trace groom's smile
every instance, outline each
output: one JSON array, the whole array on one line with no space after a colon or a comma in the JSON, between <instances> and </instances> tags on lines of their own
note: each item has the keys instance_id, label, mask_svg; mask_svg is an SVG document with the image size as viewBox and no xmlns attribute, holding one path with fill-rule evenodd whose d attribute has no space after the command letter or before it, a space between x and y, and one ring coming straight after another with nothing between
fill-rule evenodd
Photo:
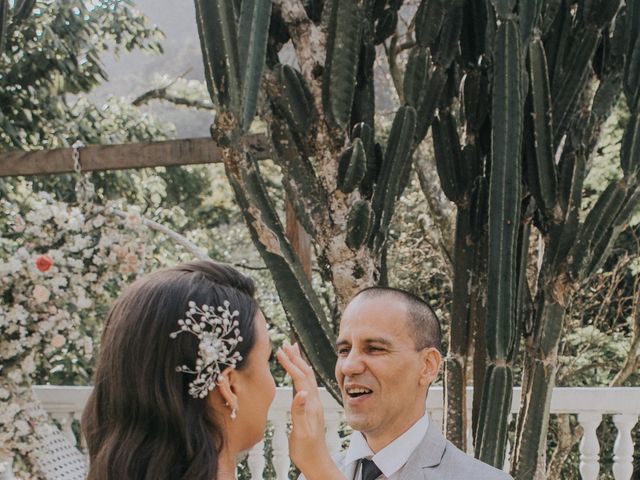
<instances>
[{"instance_id":1,"label":"groom's smile","mask_svg":"<svg viewBox=\"0 0 640 480\"><path fill-rule=\"evenodd\" d=\"M367 387L356 384L350 383L344 385L344 390L348 397L347 402L351 408L355 408L360 405L361 405L372 396L373 390Z\"/></svg>"}]
</instances>

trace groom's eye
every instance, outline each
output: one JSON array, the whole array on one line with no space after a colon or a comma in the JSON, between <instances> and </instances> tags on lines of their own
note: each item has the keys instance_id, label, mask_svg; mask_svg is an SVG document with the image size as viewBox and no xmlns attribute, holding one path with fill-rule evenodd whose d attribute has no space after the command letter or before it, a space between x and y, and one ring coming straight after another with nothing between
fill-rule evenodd
<instances>
[{"instance_id":1,"label":"groom's eye","mask_svg":"<svg viewBox=\"0 0 640 480\"><path fill-rule=\"evenodd\" d=\"M347 348L340 348L337 350L337 354L340 356L344 356L348 354L349 353L349 349Z\"/></svg>"}]
</instances>

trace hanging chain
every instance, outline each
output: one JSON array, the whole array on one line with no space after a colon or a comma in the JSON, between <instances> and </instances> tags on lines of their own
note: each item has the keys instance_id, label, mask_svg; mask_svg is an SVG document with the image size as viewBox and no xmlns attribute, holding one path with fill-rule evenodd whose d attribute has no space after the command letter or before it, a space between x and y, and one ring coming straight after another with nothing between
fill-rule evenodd
<instances>
[{"instance_id":1,"label":"hanging chain","mask_svg":"<svg viewBox=\"0 0 640 480\"><path fill-rule=\"evenodd\" d=\"M79 178L75 188L77 201L81 205L87 204L93 197L95 192L95 188L92 182L90 181L88 172L83 172L80 160L80 150L85 146L82 141L78 140L72 145L72 150L73 168Z\"/></svg>"}]
</instances>

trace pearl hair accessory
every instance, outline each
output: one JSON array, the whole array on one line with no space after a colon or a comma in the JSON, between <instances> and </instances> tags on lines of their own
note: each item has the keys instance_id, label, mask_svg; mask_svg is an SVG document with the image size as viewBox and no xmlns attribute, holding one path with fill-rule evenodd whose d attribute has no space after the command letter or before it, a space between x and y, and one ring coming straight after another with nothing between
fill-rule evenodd
<instances>
[{"instance_id":1,"label":"pearl hair accessory","mask_svg":"<svg viewBox=\"0 0 640 480\"><path fill-rule=\"evenodd\" d=\"M186 319L178 319L179 330L171 333L170 337L174 339L181 333L186 332L191 333L199 339L198 356L194 370L185 365L176 367L176 371L196 375L195 380L189 383L189 394L195 398L204 398L214 389L224 367L235 368L238 362L242 361L242 357L236 349L239 342L243 340L238 327L239 323L236 318L239 314L238 310L230 311L230 302L225 299L222 306L215 307L206 305L199 307L192 300L188 304L189 308L185 314Z\"/></svg>"}]
</instances>

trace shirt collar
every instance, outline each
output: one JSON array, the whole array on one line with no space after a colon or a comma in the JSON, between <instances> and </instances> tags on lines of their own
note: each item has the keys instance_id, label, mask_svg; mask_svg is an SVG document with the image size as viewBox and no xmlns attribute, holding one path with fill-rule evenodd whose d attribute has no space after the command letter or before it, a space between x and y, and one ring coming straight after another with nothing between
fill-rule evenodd
<instances>
[{"instance_id":1,"label":"shirt collar","mask_svg":"<svg viewBox=\"0 0 640 480\"><path fill-rule=\"evenodd\" d=\"M388 478L402 468L413 452L418 446L426 434L429 424L429 416L425 414L406 431L381 450L375 454L369 446L363 434L358 431L354 431L350 440L350 444L345 456L345 464L349 464L363 458L369 458L373 460L386 478Z\"/></svg>"}]
</instances>

